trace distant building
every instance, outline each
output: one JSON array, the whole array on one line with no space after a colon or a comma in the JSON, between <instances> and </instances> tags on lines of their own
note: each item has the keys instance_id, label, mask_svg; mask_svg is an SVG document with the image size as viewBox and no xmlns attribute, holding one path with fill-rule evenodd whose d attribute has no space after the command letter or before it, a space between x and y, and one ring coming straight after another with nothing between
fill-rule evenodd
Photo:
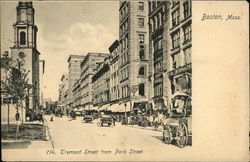
<instances>
[{"instance_id":1,"label":"distant building","mask_svg":"<svg viewBox=\"0 0 250 162\"><path fill-rule=\"evenodd\" d=\"M78 81L73 85L72 94L73 92L73 102L72 100L73 104L73 108L79 108L81 105L81 89L80 85L81 87L80 83L80 79L76 80Z\"/></svg>"},{"instance_id":2,"label":"distant building","mask_svg":"<svg viewBox=\"0 0 250 162\"><path fill-rule=\"evenodd\" d=\"M119 11L120 15L119 20L119 30L120 52L121 50L119 61L119 79L120 85L119 89L120 95L120 106L124 108L124 110L128 111L132 110L138 112L139 107L145 109L145 105L147 105L142 103L148 102L148 76L149 64L148 41L148 1L122 1L120 3L120 7Z\"/></svg>"},{"instance_id":3,"label":"distant building","mask_svg":"<svg viewBox=\"0 0 250 162\"><path fill-rule=\"evenodd\" d=\"M114 104L119 102L119 83L119 54L120 56L119 41L117 40L109 47L110 55L110 101L113 105Z\"/></svg>"},{"instance_id":4,"label":"distant building","mask_svg":"<svg viewBox=\"0 0 250 162\"><path fill-rule=\"evenodd\" d=\"M18 6L16 8L17 15L17 19L13 26L14 30L14 45L11 49L11 56L13 60L19 64L20 60L24 60L24 66L23 66L26 71L29 71L28 76L29 80L29 84L33 86L30 88L29 93L29 98L27 102L26 103L26 108L35 109L37 109L39 104L39 57L40 53L37 49L37 33L38 29L36 25L35 24L35 11L33 7L32 2L18 2Z\"/></svg>"},{"instance_id":5,"label":"distant building","mask_svg":"<svg viewBox=\"0 0 250 162\"><path fill-rule=\"evenodd\" d=\"M68 78L69 82L68 93L68 97L69 101L68 106L71 108L73 108L73 100L74 102L73 93L73 87L75 83L79 80L80 76L80 65L82 61L85 57L86 56L78 55L70 55L68 59Z\"/></svg>"},{"instance_id":6,"label":"distant building","mask_svg":"<svg viewBox=\"0 0 250 162\"><path fill-rule=\"evenodd\" d=\"M81 66L81 74L79 84L80 82L81 102L81 107L85 108L85 110L89 110L93 109L93 101L92 94L93 96L92 81L92 77L94 74L96 70L98 65L102 63L107 56L109 56L109 54L103 53L88 53L81 63L80 68Z\"/></svg>"},{"instance_id":7,"label":"distant building","mask_svg":"<svg viewBox=\"0 0 250 162\"><path fill-rule=\"evenodd\" d=\"M65 108L68 104L68 91L69 85L68 74L66 73L64 73L61 78L61 81L59 87L59 95L58 104Z\"/></svg>"},{"instance_id":8,"label":"distant building","mask_svg":"<svg viewBox=\"0 0 250 162\"><path fill-rule=\"evenodd\" d=\"M119 71L119 61L121 52L120 51L119 41L117 40L112 43L113 44L109 47L110 57L110 104L107 109L108 110L114 112L125 112L124 105L123 105L119 103L120 99L120 88Z\"/></svg>"},{"instance_id":9,"label":"distant building","mask_svg":"<svg viewBox=\"0 0 250 162\"><path fill-rule=\"evenodd\" d=\"M44 94L43 96L44 92L44 87L45 89L44 81L45 65L45 60L39 60L39 82L40 80L39 84L40 88L39 87L40 91L39 90L40 94L39 97L41 98L39 99L40 105L43 105L45 107L46 106L44 100L43 101Z\"/></svg>"},{"instance_id":10,"label":"distant building","mask_svg":"<svg viewBox=\"0 0 250 162\"><path fill-rule=\"evenodd\" d=\"M98 106L99 108L104 105L109 104L110 100L110 66L109 57L107 57L103 60L105 61L99 65L96 70L96 73L92 76L92 80L93 98L93 104L94 106Z\"/></svg>"}]
</instances>

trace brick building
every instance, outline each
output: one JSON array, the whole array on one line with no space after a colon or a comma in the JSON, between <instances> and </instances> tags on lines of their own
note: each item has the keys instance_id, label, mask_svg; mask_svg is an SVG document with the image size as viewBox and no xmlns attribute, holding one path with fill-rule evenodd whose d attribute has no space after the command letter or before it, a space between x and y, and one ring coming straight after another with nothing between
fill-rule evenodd
<instances>
[{"instance_id":1,"label":"brick building","mask_svg":"<svg viewBox=\"0 0 250 162\"><path fill-rule=\"evenodd\" d=\"M78 79L74 84L72 90L73 96L72 103L72 107L75 108L79 108L81 105L81 93L80 89L81 91L80 86L81 86L80 83L80 79Z\"/></svg>"},{"instance_id":2,"label":"brick building","mask_svg":"<svg viewBox=\"0 0 250 162\"><path fill-rule=\"evenodd\" d=\"M119 41L117 40L113 42L113 44L109 47L110 57L110 105L109 110L116 112L120 111L119 106L119 100L120 96L119 91L120 87L119 76L119 55L120 57Z\"/></svg>"},{"instance_id":3,"label":"brick building","mask_svg":"<svg viewBox=\"0 0 250 162\"><path fill-rule=\"evenodd\" d=\"M192 19L192 1L186 1L173 1L171 7L171 25L170 29L171 43L170 50L171 48L170 58L171 56L170 63L170 70L168 74L169 78L171 82L171 94L178 92L182 92L187 94L192 95L191 81L192 79L191 53L192 41L191 43L192 37L191 29Z\"/></svg>"},{"instance_id":4,"label":"brick building","mask_svg":"<svg viewBox=\"0 0 250 162\"><path fill-rule=\"evenodd\" d=\"M82 61L80 65L80 79L79 81L80 85L80 89L81 107L83 107L86 109L84 110L89 110L94 109L93 104L93 100L92 95L93 97L92 81L92 77L94 74L99 64L101 64L108 55L109 57L109 54L103 53L88 53L84 59Z\"/></svg>"},{"instance_id":5,"label":"brick building","mask_svg":"<svg viewBox=\"0 0 250 162\"><path fill-rule=\"evenodd\" d=\"M110 68L109 57L107 57L103 60L105 61L99 65L98 66L95 73L92 78L92 82L93 86L92 85L93 91L93 105L99 107L99 109L104 105L108 105L109 107L110 97Z\"/></svg>"},{"instance_id":6,"label":"brick building","mask_svg":"<svg viewBox=\"0 0 250 162\"><path fill-rule=\"evenodd\" d=\"M122 1L120 3L119 14L120 12L119 21L119 31L120 51L121 51L119 59L119 79L120 85L119 89L120 97L120 107L124 107L124 111L129 111L133 109L135 102L139 104L145 101L148 101L148 66L149 62L148 49L148 2L128 1Z\"/></svg>"},{"instance_id":7,"label":"brick building","mask_svg":"<svg viewBox=\"0 0 250 162\"><path fill-rule=\"evenodd\" d=\"M150 60L149 82L150 96L149 98L155 110L169 110L172 96L176 91L180 91L186 93L191 94L191 1L149 1L149 36L150 48L149 46Z\"/></svg>"},{"instance_id":8,"label":"brick building","mask_svg":"<svg viewBox=\"0 0 250 162\"><path fill-rule=\"evenodd\" d=\"M149 96L150 102L155 110L161 110L165 109L169 106L170 98L169 100L170 93L170 89L169 91L171 85L167 73L170 68L169 65L169 57L170 49L169 51L170 41L170 36L169 31L170 27L170 8L171 2L167 1L149 1L149 42L149 55L150 59L149 78L149 88L150 92Z\"/></svg>"},{"instance_id":9,"label":"brick building","mask_svg":"<svg viewBox=\"0 0 250 162\"><path fill-rule=\"evenodd\" d=\"M59 88L59 97L58 104L65 108L68 104L68 94L67 94L69 86L68 74L66 73L64 74L63 74L61 78L61 82Z\"/></svg>"},{"instance_id":10,"label":"brick building","mask_svg":"<svg viewBox=\"0 0 250 162\"><path fill-rule=\"evenodd\" d=\"M68 59L68 79L69 83L68 92L68 97L69 101L68 106L71 108L73 108L74 99L73 92L74 84L79 80L80 76L80 65L82 61L85 57L86 56L78 55L70 55Z\"/></svg>"}]
</instances>

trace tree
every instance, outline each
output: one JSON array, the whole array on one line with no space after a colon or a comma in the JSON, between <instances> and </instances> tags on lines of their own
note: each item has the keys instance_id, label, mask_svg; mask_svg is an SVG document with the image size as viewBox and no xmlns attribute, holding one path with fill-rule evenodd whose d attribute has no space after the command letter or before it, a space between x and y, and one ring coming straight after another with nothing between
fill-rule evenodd
<instances>
[{"instance_id":1,"label":"tree","mask_svg":"<svg viewBox=\"0 0 250 162\"><path fill-rule=\"evenodd\" d=\"M8 52L5 52L2 59L1 60L1 74L2 72L1 79L1 94L3 93L5 97L10 98L16 106L16 109L19 114L19 108L21 108L21 120L23 124L23 103L28 95L28 92L32 85L28 84L28 75L29 71L26 71L25 66L24 68L25 59L25 55L21 56L17 61L13 61L12 58L8 58ZM9 120L9 113L8 115L8 122Z\"/></svg>"}]
</instances>

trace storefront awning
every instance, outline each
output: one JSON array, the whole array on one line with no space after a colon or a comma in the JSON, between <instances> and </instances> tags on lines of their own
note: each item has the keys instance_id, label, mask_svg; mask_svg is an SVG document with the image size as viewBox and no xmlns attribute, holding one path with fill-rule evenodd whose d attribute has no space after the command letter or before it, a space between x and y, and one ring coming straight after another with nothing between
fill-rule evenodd
<instances>
[{"instance_id":1,"label":"storefront awning","mask_svg":"<svg viewBox=\"0 0 250 162\"><path fill-rule=\"evenodd\" d=\"M102 111L100 110L105 110L111 105L107 104L105 105L103 105L97 110Z\"/></svg>"},{"instance_id":2,"label":"storefront awning","mask_svg":"<svg viewBox=\"0 0 250 162\"><path fill-rule=\"evenodd\" d=\"M118 108L117 112L127 112L131 111L130 102L126 102L128 103L123 103L119 104L119 108Z\"/></svg>"},{"instance_id":3,"label":"storefront awning","mask_svg":"<svg viewBox=\"0 0 250 162\"><path fill-rule=\"evenodd\" d=\"M118 112L119 108L119 104L113 104L111 105L106 109L113 112Z\"/></svg>"}]
</instances>

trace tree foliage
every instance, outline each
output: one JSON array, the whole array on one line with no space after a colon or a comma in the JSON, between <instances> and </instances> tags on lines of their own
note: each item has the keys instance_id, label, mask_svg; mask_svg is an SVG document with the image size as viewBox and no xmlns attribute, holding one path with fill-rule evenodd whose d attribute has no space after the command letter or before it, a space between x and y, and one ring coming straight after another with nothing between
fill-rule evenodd
<instances>
[{"instance_id":1,"label":"tree foliage","mask_svg":"<svg viewBox=\"0 0 250 162\"><path fill-rule=\"evenodd\" d=\"M1 58L1 94L8 98L10 98L17 101L17 103L23 101L28 95L29 88L33 86L27 83L29 82L28 77L29 71L26 71L26 70L24 66L25 61L24 57L19 59L15 61L11 58L9 58L5 56L6 57Z\"/></svg>"}]
</instances>

